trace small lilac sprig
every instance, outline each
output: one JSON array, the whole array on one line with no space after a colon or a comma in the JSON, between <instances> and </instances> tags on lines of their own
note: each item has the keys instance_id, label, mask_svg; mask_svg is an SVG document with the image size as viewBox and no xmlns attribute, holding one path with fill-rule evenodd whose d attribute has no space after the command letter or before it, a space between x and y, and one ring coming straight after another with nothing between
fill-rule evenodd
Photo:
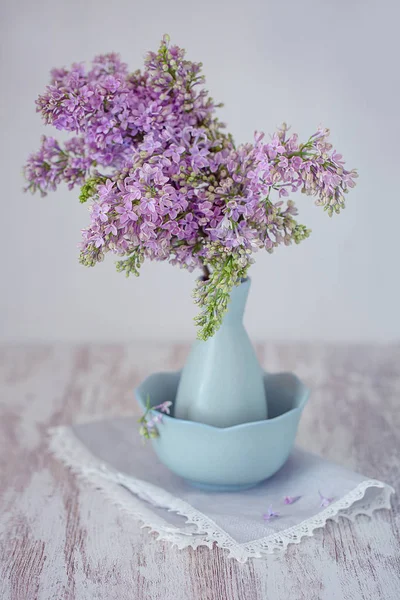
<instances>
[{"instance_id":1,"label":"small lilac sprig","mask_svg":"<svg viewBox=\"0 0 400 600\"><path fill-rule=\"evenodd\" d=\"M263 516L264 521L266 521L268 522L274 518L278 518L280 516L279 513L275 512L272 510L272 506L270 506L267 511L267 513L264 513Z\"/></svg>"},{"instance_id":2,"label":"small lilac sprig","mask_svg":"<svg viewBox=\"0 0 400 600\"><path fill-rule=\"evenodd\" d=\"M150 404L150 398L151 397L147 396L146 403L146 409L144 414L138 421L141 425L139 432L144 439L148 439L158 437L159 433L156 425L162 421L163 415L160 413L170 414L170 407L173 403L170 401L166 401L158 405L152 407ZM158 410L162 412L154 413Z\"/></svg>"}]
</instances>

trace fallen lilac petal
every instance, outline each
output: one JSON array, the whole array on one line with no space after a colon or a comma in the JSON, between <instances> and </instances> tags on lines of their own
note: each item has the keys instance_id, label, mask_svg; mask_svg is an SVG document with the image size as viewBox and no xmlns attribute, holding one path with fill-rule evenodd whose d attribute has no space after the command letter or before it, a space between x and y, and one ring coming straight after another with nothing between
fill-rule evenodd
<instances>
[{"instance_id":1,"label":"fallen lilac petal","mask_svg":"<svg viewBox=\"0 0 400 600\"><path fill-rule=\"evenodd\" d=\"M329 506L332 502L334 498L330 498L323 496L323 495L320 491L318 492L321 500L320 505L320 507L325 507Z\"/></svg>"},{"instance_id":2,"label":"fallen lilac petal","mask_svg":"<svg viewBox=\"0 0 400 600\"><path fill-rule=\"evenodd\" d=\"M301 497L302 496L294 496L296 497L289 496L285 496L284 499L284 504L289 505L293 504L298 501Z\"/></svg>"},{"instance_id":3,"label":"fallen lilac petal","mask_svg":"<svg viewBox=\"0 0 400 600\"><path fill-rule=\"evenodd\" d=\"M279 517L279 513L277 513L272 510L272 506L271 505L268 509L267 513L263 514L263 518L265 521L269 521L273 518L275 518Z\"/></svg>"}]
</instances>

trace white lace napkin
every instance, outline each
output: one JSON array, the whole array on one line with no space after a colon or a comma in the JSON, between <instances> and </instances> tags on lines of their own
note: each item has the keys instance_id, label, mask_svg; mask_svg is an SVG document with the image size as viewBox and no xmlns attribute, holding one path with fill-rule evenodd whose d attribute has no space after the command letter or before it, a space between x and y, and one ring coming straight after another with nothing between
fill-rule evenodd
<instances>
[{"instance_id":1,"label":"white lace napkin","mask_svg":"<svg viewBox=\"0 0 400 600\"><path fill-rule=\"evenodd\" d=\"M343 516L351 519L360 514L371 515L376 508L390 508L390 497L394 490L389 486L377 480L368 480L364 477L297 448L286 464L274 477L255 488L240 492L204 492L192 487L161 464L149 443L144 444L138 433L138 425L134 418L101 421L70 427L59 427L51 430L50 448L53 453L76 473L105 493L110 501L158 534L158 539L169 541L180 548L217 545L229 551L229 555L241 562L275 552L283 552L290 543L299 543L304 536L312 536L315 529L325 526L326 521ZM293 504L285 503L285 501L299 497Z\"/></svg>"}]
</instances>

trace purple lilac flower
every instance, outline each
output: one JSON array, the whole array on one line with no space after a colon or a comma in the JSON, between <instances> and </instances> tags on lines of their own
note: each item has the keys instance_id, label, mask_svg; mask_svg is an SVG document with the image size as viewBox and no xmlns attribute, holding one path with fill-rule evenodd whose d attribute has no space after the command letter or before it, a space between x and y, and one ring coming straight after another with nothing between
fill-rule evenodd
<instances>
[{"instance_id":1,"label":"purple lilac flower","mask_svg":"<svg viewBox=\"0 0 400 600\"><path fill-rule=\"evenodd\" d=\"M63 145L51 137L43 137L40 149L29 157L25 167L28 190L44 195L64 182L70 187L81 186L80 201L92 201L89 226L82 232L81 259L83 265L94 266L109 252L119 257L118 270L136 274L144 259L168 261L190 271L200 267L212 275L196 284L195 298L202 312L196 319L203 340L213 334L220 325L229 300L229 292L247 273L255 252L262 248L271 253L279 246L299 242L309 236L309 230L296 221L297 211L289 195L298 191L310 196L331 215L345 207L345 196L355 184L356 171L346 169L342 156L329 143L329 130L320 128L304 143L284 125L268 140L263 133L256 132L253 142L237 146L216 116L217 106L203 87L204 81L200 64L186 60L184 49L170 45L165 36L158 51L148 53L143 71L131 73L116 53L96 57L88 70L81 64L73 64L70 69L52 70L50 84L37 100L37 108L46 123L75 135Z\"/></svg>"},{"instance_id":2,"label":"purple lilac flower","mask_svg":"<svg viewBox=\"0 0 400 600\"><path fill-rule=\"evenodd\" d=\"M162 420L162 415L160 414L156 414L151 417L151 418L147 420L147 427L150 428L150 429L155 427L158 422L159 424Z\"/></svg>"},{"instance_id":3,"label":"purple lilac flower","mask_svg":"<svg viewBox=\"0 0 400 600\"><path fill-rule=\"evenodd\" d=\"M172 402L170 401L166 401L154 407L154 409L157 409L164 413L169 414L170 414L170 407L172 406Z\"/></svg>"},{"instance_id":4,"label":"purple lilac flower","mask_svg":"<svg viewBox=\"0 0 400 600\"><path fill-rule=\"evenodd\" d=\"M79 138L72 138L65 143L63 148L54 138L43 136L40 150L30 155L25 166L25 174L28 184L26 188L32 192L38 191L44 196L49 191L54 191L61 182L65 182L70 189L77 184L82 186L92 164L92 160L86 155L86 151L82 142Z\"/></svg>"}]
</instances>

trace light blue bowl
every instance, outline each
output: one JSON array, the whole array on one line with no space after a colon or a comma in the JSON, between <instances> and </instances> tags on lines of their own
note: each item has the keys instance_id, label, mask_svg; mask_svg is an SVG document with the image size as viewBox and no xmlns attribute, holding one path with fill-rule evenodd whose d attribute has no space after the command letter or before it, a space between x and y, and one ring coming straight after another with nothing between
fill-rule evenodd
<instances>
[{"instance_id":1,"label":"light blue bowl","mask_svg":"<svg viewBox=\"0 0 400 600\"><path fill-rule=\"evenodd\" d=\"M292 373L269 374L265 373L264 382L268 404L269 419L265 420L241 424L225 428L220 428L196 422L174 418L173 405L170 415L163 415L162 422L157 424L159 437L151 439L159 459L172 471L194 485L207 489L232 491L251 487L272 476L284 465L293 447L301 414L309 396L309 389ZM145 411L147 397L150 401L150 406L155 406L165 401L174 402L181 372L152 373L135 391L140 405Z\"/></svg>"}]
</instances>

